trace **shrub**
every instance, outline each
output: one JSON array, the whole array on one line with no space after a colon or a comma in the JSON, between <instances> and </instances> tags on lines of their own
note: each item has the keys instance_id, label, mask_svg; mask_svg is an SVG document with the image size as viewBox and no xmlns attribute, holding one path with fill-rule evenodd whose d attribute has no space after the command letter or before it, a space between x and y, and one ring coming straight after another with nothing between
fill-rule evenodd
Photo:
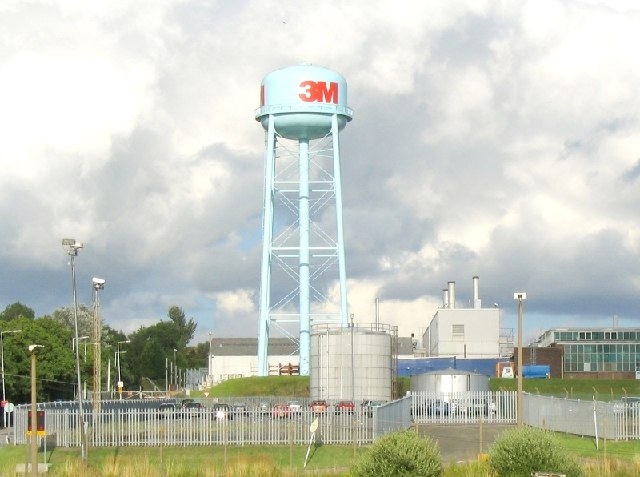
<instances>
[{"instance_id":1,"label":"shrub","mask_svg":"<svg viewBox=\"0 0 640 477\"><path fill-rule=\"evenodd\" d=\"M351 468L351 476L356 477L402 477L407 476L439 477L442 472L442 467L439 450L436 443L430 438L421 437L411 430L388 434L375 441L360 457Z\"/></svg>"},{"instance_id":2,"label":"shrub","mask_svg":"<svg viewBox=\"0 0 640 477\"><path fill-rule=\"evenodd\" d=\"M562 449L559 442L553 434L547 431L540 429L525 427L505 431L489 450L489 464L499 477L529 477L533 471L542 471L562 473L569 477L584 477L584 472L577 461Z\"/></svg>"}]
</instances>

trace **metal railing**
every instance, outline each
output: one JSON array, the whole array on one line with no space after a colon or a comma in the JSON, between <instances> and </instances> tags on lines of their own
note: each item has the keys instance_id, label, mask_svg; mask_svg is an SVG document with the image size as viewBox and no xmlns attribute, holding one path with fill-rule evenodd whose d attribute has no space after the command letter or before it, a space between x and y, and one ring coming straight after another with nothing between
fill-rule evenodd
<instances>
[{"instance_id":1,"label":"metal railing","mask_svg":"<svg viewBox=\"0 0 640 477\"><path fill-rule=\"evenodd\" d=\"M326 444L365 444L374 441L373 426L375 414L339 412L330 409L322 413L315 413L304 407L283 417L276 417L270 408L266 411L251 409L239 411L221 411L209 406L199 409L186 409L180 408L164 410L149 406L112 408L86 414L87 435L91 446L103 447L112 446L158 446L219 445L253 445L304 444L309 442L311 423L318 419L316 437ZM70 408L50 407L45 409L45 432L53 446L76 447L80 445L81 433L77 423L77 409ZM15 412L15 444L27 444L27 421L28 407L18 407ZM132 406L132 400L125 403Z\"/></svg>"},{"instance_id":2,"label":"metal railing","mask_svg":"<svg viewBox=\"0 0 640 477\"><path fill-rule=\"evenodd\" d=\"M640 405L628 404L622 401L604 402L594 400L590 401L524 394L523 415L524 423L531 426L578 435L615 440L640 440Z\"/></svg>"},{"instance_id":3,"label":"metal railing","mask_svg":"<svg viewBox=\"0 0 640 477\"><path fill-rule=\"evenodd\" d=\"M318 419L317 437L327 444L367 444L386 433L409 428L414 424L462 425L469 424L515 424L517 397L514 391L494 392L433 393L423 392L410 393L407 397L372 408L356 407L355 413L337 412L332 405L325 412L315 413L309 408L309 400L304 398L294 400L300 405L299 410L291 410L281 418L273 412L275 404L289 401L281 398L226 398L223 402L231 404L229 410L219 411L219 399L197 399L204 407L200 409L182 409L176 400L128 400L102 401L100 412L95 412L85 402L86 433L92 446L156 446L305 444L309 441L311 424ZM525 394L523 418L525 425L578 435L615 440L640 440L640 405L615 402L584 401ZM39 404L37 409L45 411L45 433L55 446L78 447L82 436L78 425L76 402ZM27 418L29 406L16 406L14 417L14 443L27 443ZM169 410L160 410L160 403L170 404Z\"/></svg>"},{"instance_id":4,"label":"metal railing","mask_svg":"<svg viewBox=\"0 0 640 477\"><path fill-rule=\"evenodd\" d=\"M470 392L451 392L447 393L423 392L412 392L411 397L411 415L416 423L448 424L474 424L479 422L501 424L516 424L517 396L515 391L472 391Z\"/></svg>"}]
</instances>

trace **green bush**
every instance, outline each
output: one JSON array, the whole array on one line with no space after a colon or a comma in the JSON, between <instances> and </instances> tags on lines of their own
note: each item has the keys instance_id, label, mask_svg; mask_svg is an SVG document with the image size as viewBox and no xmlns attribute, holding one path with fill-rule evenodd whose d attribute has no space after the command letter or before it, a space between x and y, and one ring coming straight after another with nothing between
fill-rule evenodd
<instances>
[{"instance_id":1,"label":"green bush","mask_svg":"<svg viewBox=\"0 0 640 477\"><path fill-rule=\"evenodd\" d=\"M541 429L525 427L505 431L489 450L489 464L499 477L529 477L533 471L554 472L564 474L568 477L584 477L584 472L577 461L562 449L560 443L552 433Z\"/></svg>"},{"instance_id":2,"label":"green bush","mask_svg":"<svg viewBox=\"0 0 640 477\"><path fill-rule=\"evenodd\" d=\"M351 468L351 476L356 477L402 477L406 476L439 477L442 472L442 467L439 450L436 443L432 439L418 436L415 432L409 431L388 434L375 441L360 457Z\"/></svg>"}]
</instances>

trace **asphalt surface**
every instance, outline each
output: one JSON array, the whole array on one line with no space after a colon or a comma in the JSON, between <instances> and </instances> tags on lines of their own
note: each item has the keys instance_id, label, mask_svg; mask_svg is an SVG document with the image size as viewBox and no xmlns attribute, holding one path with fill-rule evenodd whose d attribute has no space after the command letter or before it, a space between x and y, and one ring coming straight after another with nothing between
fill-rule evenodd
<instances>
[{"instance_id":1,"label":"asphalt surface","mask_svg":"<svg viewBox=\"0 0 640 477\"><path fill-rule=\"evenodd\" d=\"M432 437L438 444L443 462L473 461L478 459L480 454L487 453L491 445L499 436L504 431L515 426L512 425L484 424L439 425L428 424L421 424L418 429L419 434Z\"/></svg>"}]
</instances>

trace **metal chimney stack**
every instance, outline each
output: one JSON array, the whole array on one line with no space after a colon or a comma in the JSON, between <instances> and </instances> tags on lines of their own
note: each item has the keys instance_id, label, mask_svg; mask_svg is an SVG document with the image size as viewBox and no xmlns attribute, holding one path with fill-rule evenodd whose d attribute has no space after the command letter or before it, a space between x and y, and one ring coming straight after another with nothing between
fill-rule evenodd
<instances>
[{"instance_id":1,"label":"metal chimney stack","mask_svg":"<svg viewBox=\"0 0 640 477\"><path fill-rule=\"evenodd\" d=\"M448 304L447 308L454 309L455 307L455 282L453 281L449 281L448 284Z\"/></svg>"},{"instance_id":2,"label":"metal chimney stack","mask_svg":"<svg viewBox=\"0 0 640 477\"><path fill-rule=\"evenodd\" d=\"M481 300L479 297L479 277L474 275L473 280L473 308L476 309L480 309L481 307Z\"/></svg>"}]
</instances>

